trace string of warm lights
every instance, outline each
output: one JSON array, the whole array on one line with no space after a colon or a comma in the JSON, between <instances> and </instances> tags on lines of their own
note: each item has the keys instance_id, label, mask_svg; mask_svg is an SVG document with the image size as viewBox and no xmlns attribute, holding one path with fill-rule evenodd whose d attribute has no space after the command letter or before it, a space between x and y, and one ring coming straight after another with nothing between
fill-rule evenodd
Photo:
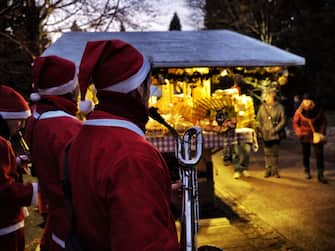
<instances>
[{"instance_id":1,"label":"string of warm lights","mask_svg":"<svg viewBox=\"0 0 335 251\"><path fill-rule=\"evenodd\" d=\"M248 84L258 85L259 84L261 85L262 81L267 80L272 82L276 82L280 85L286 84L288 75L288 69L278 66L274 67L257 67L251 68L245 67L223 68L209 68L205 67L191 68L165 68L153 69L153 85L162 85L166 84L166 80L169 80L171 82L177 82L196 83L200 82L204 80L211 80L212 84L218 84L224 78L234 78L239 75L241 81L243 81Z\"/></svg>"}]
</instances>

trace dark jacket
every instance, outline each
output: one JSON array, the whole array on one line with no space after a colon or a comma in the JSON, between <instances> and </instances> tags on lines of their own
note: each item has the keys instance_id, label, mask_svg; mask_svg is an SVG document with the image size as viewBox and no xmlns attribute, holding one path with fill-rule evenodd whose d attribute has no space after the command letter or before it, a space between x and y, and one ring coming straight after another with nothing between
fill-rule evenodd
<instances>
[{"instance_id":1,"label":"dark jacket","mask_svg":"<svg viewBox=\"0 0 335 251\"><path fill-rule=\"evenodd\" d=\"M259 124L259 128L261 132L263 140L266 141L280 140L280 131L283 130L286 122L285 112L284 111L284 107L280 104L276 102L275 104L271 106L272 105L262 104L260 107L257 114L257 120Z\"/></svg>"}]
</instances>

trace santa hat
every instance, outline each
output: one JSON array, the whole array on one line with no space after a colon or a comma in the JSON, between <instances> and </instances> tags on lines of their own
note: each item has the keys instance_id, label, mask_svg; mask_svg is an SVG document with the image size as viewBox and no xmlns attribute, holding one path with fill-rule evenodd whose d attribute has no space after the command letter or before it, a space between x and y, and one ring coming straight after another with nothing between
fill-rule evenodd
<instances>
[{"instance_id":1,"label":"santa hat","mask_svg":"<svg viewBox=\"0 0 335 251\"><path fill-rule=\"evenodd\" d=\"M74 90L77 84L78 84L75 63L64 58L53 56L37 57L35 60L33 66L33 86L35 93L30 94L30 99L33 101L38 101L42 95L63 95L69 93Z\"/></svg>"},{"instance_id":2,"label":"santa hat","mask_svg":"<svg viewBox=\"0 0 335 251\"><path fill-rule=\"evenodd\" d=\"M0 114L3 119L27 119L31 114L31 112L28 104L24 98L16 91L10 87L4 85L0 85Z\"/></svg>"},{"instance_id":3,"label":"santa hat","mask_svg":"<svg viewBox=\"0 0 335 251\"><path fill-rule=\"evenodd\" d=\"M79 72L79 81L81 93L81 98L80 109L83 113L87 113L93 110L93 106L91 102L85 99L87 89L91 82L93 82L97 91L102 90L123 93L128 93L141 85L146 78L150 70L150 65L147 59L135 48L131 45L121 40L104 40L102 41L91 41L87 42L85 50L82 57Z\"/></svg>"}]
</instances>

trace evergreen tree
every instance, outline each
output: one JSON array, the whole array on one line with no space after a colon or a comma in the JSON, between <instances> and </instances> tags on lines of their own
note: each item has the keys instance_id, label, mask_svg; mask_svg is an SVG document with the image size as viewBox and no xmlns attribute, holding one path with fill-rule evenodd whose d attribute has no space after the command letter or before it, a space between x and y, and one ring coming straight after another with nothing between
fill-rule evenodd
<instances>
[{"instance_id":1,"label":"evergreen tree","mask_svg":"<svg viewBox=\"0 0 335 251\"><path fill-rule=\"evenodd\" d=\"M175 30L180 31L181 31L181 27L182 29L180 22L180 20L176 12L175 12L169 26L169 31Z\"/></svg>"}]
</instances>

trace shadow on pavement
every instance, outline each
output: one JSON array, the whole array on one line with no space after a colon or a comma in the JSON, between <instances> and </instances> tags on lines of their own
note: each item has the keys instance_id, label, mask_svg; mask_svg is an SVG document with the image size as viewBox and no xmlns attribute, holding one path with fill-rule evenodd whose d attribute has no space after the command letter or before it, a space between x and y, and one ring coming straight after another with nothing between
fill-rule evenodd
<instances>
[{"instance_id":1,"label":"shadow on pavement","mask_svg":"<svg viewBox=\"0 0 335 251\"><path fill-rule=\"evenodd\" d=\"M215 218L220 218L224 217L228 219L231 222L248 222L248 220L242 217L236 212L235 212L231 206L227 204L220 198L216 196L215 197L215 202L213 206L201 206L201 202L200 205L200 219Z\"/></svg>"}]
</instances>

